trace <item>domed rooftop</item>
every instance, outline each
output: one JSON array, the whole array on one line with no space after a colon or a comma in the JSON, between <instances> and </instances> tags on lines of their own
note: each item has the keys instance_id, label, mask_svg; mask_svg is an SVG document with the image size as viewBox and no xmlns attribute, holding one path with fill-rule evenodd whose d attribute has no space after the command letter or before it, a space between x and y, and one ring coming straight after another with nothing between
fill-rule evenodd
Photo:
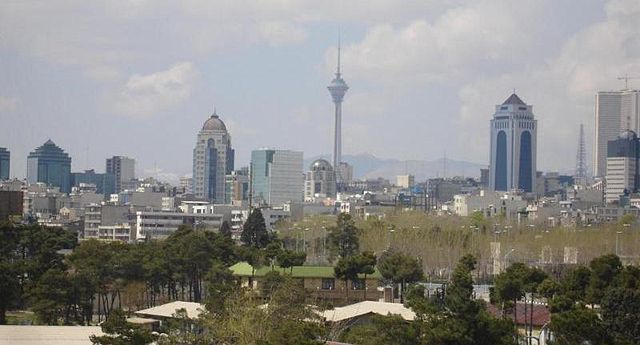
<instances>
[{"instance_id":1,"label":"domed rooftop","mask_svg":"<svg viewBox=\"0 0 640 345\"><path fill-rule=\"evenodd\" d=\"M212 116L204 122L202 129L203 130L213 131L214 130L225 131L227 130L225 125L223 121L222 122L214 109L214 114L210 115Z\"/></svg>"},{"instance_id":2,"label":"domed rooftop","mask_svg":"<svg viewBox=\"0 0 640 345\"><path fill-rule=\"evenodd\" d=\"M635 132L631 130L627 129L623 131L622 132L619 137L619 138L629 140L633 140L637 138L637 136Z\"/></svg>"},{"instance_id":3,"label":"domed rooftop","mask_svg":"<svg viewBox=\"0 0 640 345\"><path fill-rule=\"evenodd\" d=\"M318 159L313 162L310 166L310 170L313 171L333 171L333 167L331 165L327 160L323 159Z\"/></svg>"}]
</instances>

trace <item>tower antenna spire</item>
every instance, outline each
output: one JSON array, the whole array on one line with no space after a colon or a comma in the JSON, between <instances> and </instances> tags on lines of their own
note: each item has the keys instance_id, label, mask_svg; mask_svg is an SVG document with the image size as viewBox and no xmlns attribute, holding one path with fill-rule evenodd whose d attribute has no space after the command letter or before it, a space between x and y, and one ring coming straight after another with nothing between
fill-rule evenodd
<instances>
[{"instance_id":1,"label":"tower antenna spire","mask_svg":"<svg viewBox=\"0 0 640 345\"><path fill-rule=\"evenodd\" d=\"M341 75L341 34L339 30L338 35L338 49L337 66L337 70L336 75L339 79Z\"/></svg>"}]
</instances>

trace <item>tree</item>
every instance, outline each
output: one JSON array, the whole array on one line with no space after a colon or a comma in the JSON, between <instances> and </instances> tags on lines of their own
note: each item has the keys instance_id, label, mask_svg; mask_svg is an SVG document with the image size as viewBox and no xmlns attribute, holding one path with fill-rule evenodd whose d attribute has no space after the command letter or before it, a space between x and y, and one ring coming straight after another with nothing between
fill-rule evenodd
<instances>
[{"instance_id":1,"label":"tree","mask_svg":"<svg viewBox=\"0 0 640 345\"><path fill-rule=\"evenodd\" d=\"M358 274L360 271L360 263L357 258L358 257L349 256L347 257L341 257L336 264L334 268L334 273L335 277L344 281L345 289L345 302L348 303L348 292L349 290L348 281L353 281L358 278Z\"/></svg>"},{"instance_id":2,"label":"tree","mask_svg":"<svg viewBox=\"0 0 640 345\"><path fill-rule=\"evenodd\" d=\"M277 260L281 268L285 269L290 268L292 272L294 266L301 266L305 264L307 254L303 252L297 252L289 250L283 250L278 254Z\"/></svg>"},{"instance_id":3,"label":"tree","mask_svg":"<svg viewBox=\"0 0 640 345\"><path fill-rule=\"evenodd\" d=\"M367 275L375 273L375 267L377 263L377 258L373 252L369 251L365 251L358 255L355 259L358 261L359 273L363 275L364 285L364 300L368 299L367 298L367 288L366 284L367 280Z\"/></svg>"},{"instance_id":4,"label":"tree","mask_svg":"<svg viewBox=\"0 0 640 345\"><path fill-rule=\"evenodd\" d=\"M607 291L602 300L601 307L601 313L603 325L609 334L613 335L616 344L632 344L640 339L640 289L618 288L612 288Z\"/></svg>"},{"instance_id":5,"label":"tree","mask_svg":"<svg viewBox=\"0 0 640 345\"><path fill-rule=\"evenodd\" d=\"M127 323L125 313L120 309L115 309L101 326L103 332L107 334L103 336L90 336L91 342L95 345L145 345L150 344L155 341L157 337L151 334L149 330L133 325Z\"/></svg>"},{"instance_id":6,"label":"tree","mask_svg":"<svg viewBox=\"0 0 640 345\"><path fill-rule=\"evenodd\" d=\"M417 330L412 323L405 321L401 316L397 315L381 316L383 315L373 315L370 320L370 324L362 324L346 330L340 337L340 341L351 344L360 345L385 345L389 344L404 345L412 345L417 343L418 338Z\"/></svg>"},{"instance_id":7,"label":"tree","mask_svg":"<svg viewBox=\"0 0 640 345\"><path fill-rule=\"evenodd\" d=\"M337 218L337 222L335 227L330 228L327 238L328 244L328 248L332 256L346 257L356 255L359 250L359 240L358 236L360 232L356 226L354 221L348 213L340 213Z\"/></svg>"},{"instance_id":8,"label":"tree","mask_svg":"<svg viewBox=\"0 0 640 345\"><path fill-rule=\"evenodd\" d=\"M266 227L264 218L260 209L257 208L252 211L244 225L241 235L241 240L244 245L257 248L265 248L271 239Z\"/></svg>"},{"instance_id":9,"label":"tree","mask_svg":"<svg viewBox=\"0 0 640 345\"><path fill-rule=\"evenodd\" d=\"M222 222L219 232L222 235L230 238L232 236L231 227L228 222L226 220Z\"/></svg>"},{"instance_id":10,"label":"tree","mask_svg":"<svg viewBox=\"0 0 640 345\"><path fill-rule=\"evenodd\" d=\"M8 262L0 261L0 325L7 324L6 315L7 310L16 305L16 301L20 296L20 286L18 278L19 274L17 269L14 264Z\"/></svg>"},{"instance_id":11,"label":"tree","mask_svg":"<svg viewBox=\"0 0 640 345\"><path fill-rule=\"evenodd\" d=\"M403 296L407 284L419 281L423 276L423 272L421 264L417 259L399 252L386 253L381 256L378 268L384 279L396 285L400 283L401 299L402 303L404 300Z\"/></svg>"},{"instance_id":12,"label":"tree","mask_svg":"<svg viewBox=\"0 0 640 345\"><path fill-rule=\"evenodd\" d=\"M592 260L589 265L591 269L591 274L586 293L587 297L587 303L595 304L599 304L606 290L614 281L614 279L622 269L622 264L618 256L611 254L598 257Z\"/></svg>"},{"instance_id":13,"label":"tree","mask_svg":"<svg viewBox=\"0 0 640 345\"><path fill-rule=\"evenodd\" d=\"M550 328L554 335L555 339L554 344L561 345L588 344L611 344L609 337L603 325L596 312L590 309L585 308L584 305L579 305L567 311L551 315L551 319Z\"/></svg>"}]
</instances>

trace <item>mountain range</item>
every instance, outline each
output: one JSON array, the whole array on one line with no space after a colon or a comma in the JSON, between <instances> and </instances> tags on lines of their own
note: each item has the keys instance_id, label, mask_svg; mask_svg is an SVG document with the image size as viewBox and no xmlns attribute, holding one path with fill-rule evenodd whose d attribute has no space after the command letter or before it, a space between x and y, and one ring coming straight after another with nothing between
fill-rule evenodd
<instances>
[{"instance_id":1,"label":"mountain range","mask_svg":"<svg viewBox=\"0 0 640 345\"><path fill-rule=\"evenodd\" d=\"M422 181L429 178L440 177L464 176L465 177L480 177L480 168L485 168L489 165L447 158L440 158L432 161L422 160L408 160L386 159L380 158L368 153L351 155L344 155L342 160L351 164L354 168L354 178L363 179L382 177L394 182L397 175L410 174L415 176L416 181ZM311 163L317 159L325 159L331 162L331 156L326 154L305 159L304 164L304 169L307 170Z\"/></svg>"}]
</instances>

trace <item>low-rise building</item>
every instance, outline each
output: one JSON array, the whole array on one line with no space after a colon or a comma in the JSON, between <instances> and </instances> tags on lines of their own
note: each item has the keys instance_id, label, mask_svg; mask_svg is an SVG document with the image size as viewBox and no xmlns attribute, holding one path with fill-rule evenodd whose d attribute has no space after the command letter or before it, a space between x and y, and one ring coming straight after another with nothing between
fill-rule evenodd
<instances>
[{"instance_id":1,"label":"low-rise building","mask_svg":"<svg viewBox=\"0 0 640 345\"><path fill-rule=\"evenodd\" d=\"M135 240L142 240L147 238L162 239L167 237L172 233L176 231L180 226L187 225L199 230L218 231L223 221L223 214L195 213L165 212L157 211L136 211L136 231Z\"/></svg>"}]
</instances>

